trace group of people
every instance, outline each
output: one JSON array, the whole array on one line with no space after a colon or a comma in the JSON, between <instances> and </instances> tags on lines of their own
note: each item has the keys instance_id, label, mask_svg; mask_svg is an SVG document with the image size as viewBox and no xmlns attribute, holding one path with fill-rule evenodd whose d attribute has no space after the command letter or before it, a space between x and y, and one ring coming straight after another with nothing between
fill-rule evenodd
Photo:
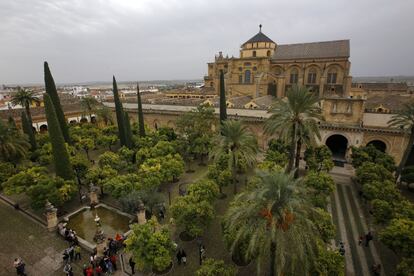
<instances>
[{"instance_id":1,"label":"group of people","mask_svg":"<svg viewBox=\"0 0 414 276\"><path fill-rule=\"evenodd\" d=\"M187 256L185 251L183 250L185 249L181 249L180 251L179 249L176 255L177 261L179 266L180 264L181 266L181 262L183 265L186 265L187 261Z\"/></svg>"},{"instance_id":2,"label":"group of people","mask_svg":"<svg viewBox=\"0 0 414 276\"><path fill-rule=\"evenodd\" d=\"M115 238L116 239L108 238L107 243L108 247L104 247L103 256L98 258L96 249L90 256L90 261L89 265L84 264L83 273L84 276L98 276L115 273L113 272L117 270L117 253L119 249L123 246L124 238L122 235L117 234Z\"/></svg>"},{"instance_id":3,"label":"group of people","mask_svg":"<svg viewBox=\"0 0 414 276\"><path fill-rule=\"evenodd\" d=\"M58 225L58 231L60 235L64 237L65 240L69 243L69 247L64 250L62 258L63 258L64 265L63 272L68 276L73 276L73 269L71 263L77 260L81 260L81 248L80 248L76 232L72 229L70 229L66 227L66 223L63 223Z\"/></svg>"},{"instance_id":4,"label":"group of people","mask_svg":"<svg viewBox=\"0 0 414 276\"><path fill-rule=\"evenodd\" d=\"M78 244L78 240L77 235L75 231L71 229L66 227L66 223L60 223L58 226L58 230L60 235L64 237L64 239L70 243L71 244Z\"/></svg>"},{"instance_id":5,"label":"group of people","mask_svg":"<svg viewBox=\"0 0 414 276\"><path fill-rule=\"evenodd\" d=\"M360 236L358 241L358 245L361 245L364 244L366 248L367 247L369 246L369 243L372 239L373 241L373 235L371 231L370 230L367 234L363 235Z\"/></svg>"}]
</instances>

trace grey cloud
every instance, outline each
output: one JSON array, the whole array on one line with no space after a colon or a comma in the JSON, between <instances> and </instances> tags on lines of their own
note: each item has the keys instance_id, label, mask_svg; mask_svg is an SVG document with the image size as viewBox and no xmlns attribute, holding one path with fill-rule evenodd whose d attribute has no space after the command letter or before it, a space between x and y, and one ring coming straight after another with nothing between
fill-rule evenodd
<instances>
[{"instance_id":1,"label":"grey cloud","mask_svg":"<svg viewBox=\"0 0 414 276\"><path fill-rule=\"evenodd\" d=\"M241 44L257 32L259 22L264 25L263 31L278 44L340 39L351 39L352 75L395 75L399 74L414 75L414 56L411 51L414 36L410 35L414 20L410 14L414 7L414 2L409 0L343 0L331 1L323 0L311 1L305 0L289 1L259 0L255 1L191 0L87 0L1 0L0 8L0 83L12 83L43 82L42 62L47 59L58 82L75 82L99 80L110 80L113 73L121 80L178 79L201 78L206 72L206 63L213 60L214 54L221 50L226 54L237 56Z\"/></svg>"}]
</instances>

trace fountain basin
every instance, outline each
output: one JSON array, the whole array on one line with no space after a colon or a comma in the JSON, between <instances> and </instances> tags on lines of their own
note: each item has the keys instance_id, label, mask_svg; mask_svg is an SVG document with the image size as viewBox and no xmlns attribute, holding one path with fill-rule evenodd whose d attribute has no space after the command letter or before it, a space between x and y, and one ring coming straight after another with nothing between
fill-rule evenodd
<instances>
[{"instance_id":1,"label":"fountain basin","mask_svg":"<svg viewBox=\"0 0 414 276\"><path fill-rule=\"evenodd\" d=\"M97 228L94 219L97 214L100 218L102 228L107 238L114 238L117 233L127 236L130 230L129 226L134 218L133 216L101 203L92 208L88 206L83 207L63 218L68 222L66 228L72 229L76 232L80 244L92 251L97 246L93 239Z\"/></svg>"}]
</instances>

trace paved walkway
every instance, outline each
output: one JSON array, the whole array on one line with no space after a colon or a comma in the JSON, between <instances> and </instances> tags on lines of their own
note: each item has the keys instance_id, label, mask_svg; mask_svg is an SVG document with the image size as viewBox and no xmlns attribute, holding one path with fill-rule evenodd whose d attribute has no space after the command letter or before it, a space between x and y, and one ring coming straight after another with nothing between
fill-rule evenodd
<instances>
[{"instance_id":1,"label":"paved walkway","mask_svg":"<svg viewBox=\"0 0 414 276\"><path fill-rule=\"evenodd\" d=\"M63 275L62 259L63 251L69 245L63 239L57 236L57 234L48 232L46 228L40 225L21 213L15 210L11 207L0 200L0 275L4 276L11 275L17 275L13 266L13 262L16 257L21 257L26 264L26 271L28 275L33 276L59 275ZM81 270L84 262L87 262L88 257L86 252L82 252L82 260L72 263L75 275L82 275Z\"/></svg>"},{"instance_id":2,"label":"paved walkway","mask_svg":"<svg viewBox=\"0 0 414 276\"><path fill-rule=\"evenodd\" d=\"M355 275L360 276L371 275L371 268L373 264L381 263L377 249L372 241L367 248L363 245L358 245L358 237L365 234L371 229L367 223L360 205L358 201L357 194L352 184L351 176L353 172L345 168L340 168L336 167L330 172L336 183L336 190L332 198L332 210L334 222L338 230L336 239L338 246L339 241L343 241L345 245L345 249L346 275Z\"/></svg>"}]
</instances>

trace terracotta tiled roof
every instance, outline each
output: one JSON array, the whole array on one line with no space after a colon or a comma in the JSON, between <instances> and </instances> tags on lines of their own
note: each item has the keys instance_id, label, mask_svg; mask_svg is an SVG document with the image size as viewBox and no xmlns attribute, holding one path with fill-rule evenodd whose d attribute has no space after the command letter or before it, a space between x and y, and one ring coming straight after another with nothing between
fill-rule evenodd
<instances>
[{"instance_id":1,"label":"terracotta tiled roof","mask_svg":"<svg viewBox=\"0 0 414 276\"><path fill-rule=\"evenodd\" d=\"M274 60L297 59L312 58L325 58L350 57L350 40L338 40L336 41L330 41L318 42L306 43L294 44L278 45L274 54L272 58Z\"/></svg>"},{"instance_id":2,"label":"terracotta tiled roof","mask_svg":"<svg viewBox=\"0 0 414 276\"><path fill-rule=\"evenodd\" d=\"M355 87L360 87L364 89L371 90L391 91L401 91L405 92L409 90L408 89L407 83L353 83L352 86Z\"/></svg>"},{"instance_id":3,"label":"terracotta tiled roof","mask_svg":"<svg viewBox=\"0 0 414 276\"><path fill-rule=\"evenodd\" d=\"M365 108L368 109L375 109L381 106L391 111L395 111L401 109L405 103L412 102L414 101L414 98L410 95L406 94L408 95L391 95L393 96L382 95L368 96L366 101L365 104Z\"/></svg>"}]
</instances>

